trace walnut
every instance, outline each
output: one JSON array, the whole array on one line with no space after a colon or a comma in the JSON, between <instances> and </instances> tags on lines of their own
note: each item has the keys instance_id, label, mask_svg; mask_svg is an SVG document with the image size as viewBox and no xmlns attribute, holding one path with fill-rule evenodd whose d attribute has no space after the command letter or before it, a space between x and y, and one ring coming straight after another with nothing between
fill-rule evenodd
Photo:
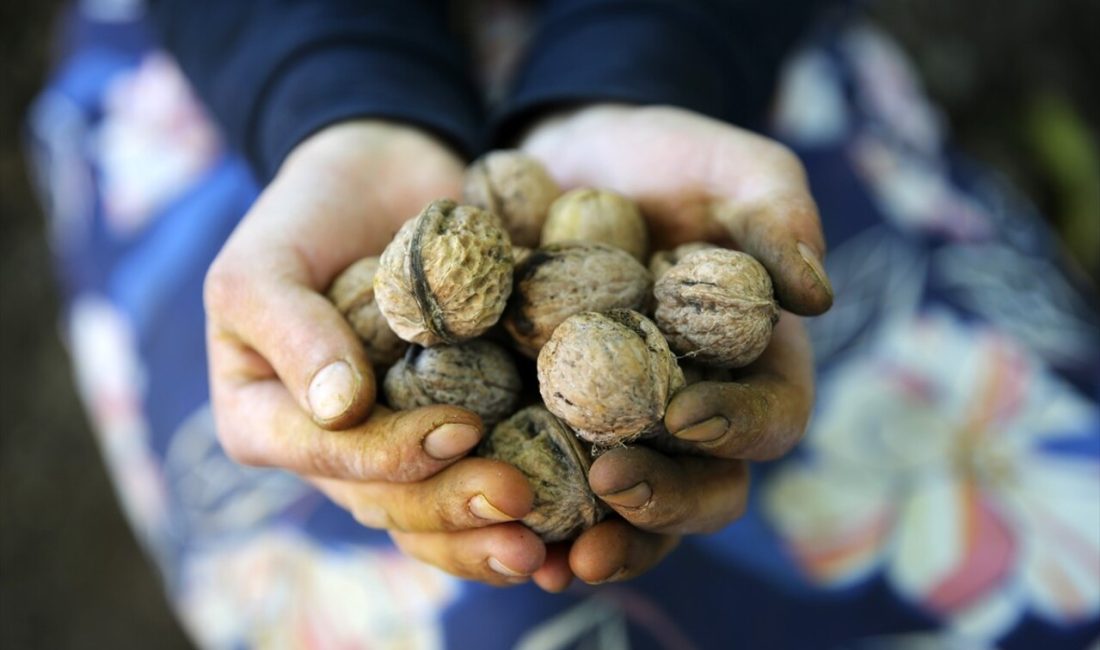
<instances>
[{"instance_id":1,"label":"walnut","mask_svg":"<svg viewBox=\"0 0 1100 650\"><path fill-rule=\"evenodd\" d=\"M500 460L513 465L527 476L535 496L533 509L522 521L547 543L572 539L598 522L607 512L606 508L589 488L588 479L591 458L588 450L561 421L540 405L523 409L498 425L480 443L477 454L482 457Z\"/></svg>"},{"instance_id":2,"label":"walnut","mask_svg":"<svg viewBox=\"0 0 1100 650\"><path fill-rule=\"evenodd\" d=\"M770 278L763 266L748 254L724 249L712 249L693 253L683 258L656 283L655 292L657 303L655 319L674 350L704 363L724 367L738 367L746 365L756 359L766 347L779 314Z\"/></svg>"},{"instance_id":3,"label":"walnut","mask_svg":"<svg viewBox=\"0 0 1100 650\"><path fill-rule=\"evenodd\" d=\"M495 344L482 340L475 340L466 343L425 348L414 346L386 373L383 389L390 406L396 409L403 410L434 404L447 404L465 408L479 415L486 427L492 427L515 411L522 387L518 371L509 353Z\"/></svg>"},{"instance_id":4,"label":"walnut","mask_svg":"<svg viewBox=\"0 0 1100 650\"><path fill-rule=\"evenodd\" d=\"M502 150L492 152L475 161L466 171L463 199L465 203L491 211L500 217L513 242L522 246L533 247L537 246L549 206L562 193L560 188L536 159L522 152L513 150Z\"/></svg>"},{"instance_id":5,"label":"walnut","mask_svg":"<svg viewBox=\"0 0 1100 650\"><path fill-rule=\"evenodd\" d=\"M684 377L663 336L654 324L639 313L629 310L612 310L603 314L587 312L570 317L557 328L539 354L537 366L541 394L548 409L563 420L587 441L605 447L626 443L640 437L654 435L661 430L666 407L672 395L684 385Z\"/></svg>"},{"instance_id":6,"label":"walnut","mask_svg":"<svg viewBox=\"0 0 1100 650\"><path fill-rule=\"evenodd\" d=\"M674 249L659 251L650 256L649 269L655 280L659 278L681 259L696 251L717 248L715 245L705 242L693 242L680 245Z\"/></svg>"},{"instance_id":7,"label":"walnut","mask_svg":"<svg viewBox=\"0 0 1100 650\"><path fill-rule=\"evenodd\" d=\"M502 313L512 286L513 261L510 242L497 217L491 213L472 206L460 206L448 199L433 201L414 219L404 225L382 254L380 267L375 279L375 298L391 328L404 340L428 346L444 343L455 343L475 338L494 325Z\"/></svg>"},{"instance_id":8,"label":"walnut","mask_svg":"<svg viewBox=\"0 0 1100 650\"><path fill-rule=\"evenodd\" d=\"M562 195L552 204L542 232L542 245L568 241L585 241L609 244L624 250L640 261L645 261L648 245L648 235L644 219L635 204L623 196L609 191L583 188L573 190Z\"/></svg>"},{"instance_id":9,"label":"walnut","mask_svg":"<svg viewBox=\"0 0 1100 650\"><path fill-rule=\"evenodd\" d=\"M523 353L533 358L550 337L556 327L568 317L584 311L604 311L615 308L642 310L648 301L652 284L649 274L640 263L624 251L602 244L573 242L549 245L533 252L527 260L516 267L512 294L502 322Z\"/></svg>"},{"instance_id":10,"label":"walnut","mask_svg":"<svg viewBox=\"0 0 1100 650\"><path fill-rule=\"evenodd\" d=\"M352 264L335 279L328 292L328 297L343 315L363 342L367 358L377 366L389 366L402 357L408 344L402 340L392 331L375 302L373 280L379 266L379 257L365 257Z\"/></svg>"},{"instance_id":11,"label":"walnut","mask_svg":"<svg viewBox=\"0 0 1100 650\"><path fill-rule=\"evenodd\" d=\"M521 264L530 256L534 249L527 247L513 244L512 249L514 264L517 268Z\"/></svg>"}]
</instances>

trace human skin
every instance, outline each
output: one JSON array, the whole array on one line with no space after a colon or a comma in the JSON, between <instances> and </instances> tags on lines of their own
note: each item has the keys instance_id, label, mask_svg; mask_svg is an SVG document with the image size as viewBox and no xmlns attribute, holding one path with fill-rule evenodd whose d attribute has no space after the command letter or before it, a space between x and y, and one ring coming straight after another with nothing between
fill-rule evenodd
<instances>
[{"instance_id":1,"label":"human skin","mask_svg":"<svg viewBox=\"0 0 1100 650\"><path fill-rule=\"evenodd\" d=\"M523 581L543 563L545 548L536 535L515 521L530 512L533 497L523 474L504 463L464 456L480 441L483 425L475 414L455 407L439 405L395 413L374 404L377 381L355 334L323 293L339 271L363 256L380 253L401 224L434 198L459 196L464 163L439 141L413 128L379 121L355 121L328 127L297 146L229 239L208 271L204 288L212 401L220 442L231 457L244 464L283 468L309 480L366 526L388 529L404 552L459 576L501 585Z\"/></svg>"},{"instance_id":2,"label":"human skin","mask_svg":"<svg viewBox=\"0 0 1100 650\"><path fill-rule=\"evenodd\" d=\"M828 309L832 296L820 264L825 249L816 211L799 161L778 144L749 132L678 109L597 105L550 116L529 131L521 147L541 160L562 187L593 186L615 190L639 202L657 248L700 239L734 245L756 256L771 272L784 313L766 353L727 383L702 382L684 389L672 399L664 421L670 432L694 443L705 456L671 456L644 449L619 449L603 455L592 465L589 484L620 515L591 529L569 544L546 545L517 521L531 511L533 495L522 473L501 462L465 456L482 437L482 423L469 411L442 405L395 413L375 404L376 380L354 333L323 294L335 275L357 259L380 253L401 224L434 198L460 196L464 163L442 143L415 128L376 120L345 122L324 129L297 146L220 252L206 277L205 298L212 401L221 444L238 463L282 468L305 477L367 527L385 528L402 551L459 577L503 585L531 580L548 591L561 591L574 577L593 583L631 578L655 566L676 544L681 535L717 530L740 516L749 487L746 460L774 458L786 453L802 437L812 401L812 361L808 341L796 314L815 315Z\"/></svg>"},{"instance_id":3,"label":"human skin","mask_svg":"<svg viewBox=\"0 0 1100 650\"><path fill-rule=\"evenodd\" d=\"M681 535L716 531L738 518L746 506L749 479L746 461L773 459L786 454L803 436L813 401L812 352L800 317L824 313L832 304L832 291L822 265L826 245L801 162L782 145L756 134L676 108L597 105L568 110L545 119L527 133L520 148L540 159L562 188L588 186L612 189L636 201L647 219L655 250L693 241L708 241L741 249L757 258L771 274L783 313L768 347L758 360L737 372L731 382L699 382L679 391L669 404L664 423L671 433L695 446L699 455L669 455L641 447L614 449L595 460L588 477L592 489L619 515L593 527L569 544L552 545L533 580L549 591L562 591L574 576L592 584L628 579L651 569L676 546Z\"/></svg>"}]
</instances>

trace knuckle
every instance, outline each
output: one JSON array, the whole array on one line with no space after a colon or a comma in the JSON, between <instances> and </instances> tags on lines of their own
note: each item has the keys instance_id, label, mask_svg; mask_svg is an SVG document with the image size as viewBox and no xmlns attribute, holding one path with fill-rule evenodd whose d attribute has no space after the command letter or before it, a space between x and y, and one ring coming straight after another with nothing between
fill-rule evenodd
<instances>
[{"instance_id":1,"label":"knuckle","mask_svg":"<svg viewBox=\"0 0 1100 650\"><path fill-rule=\"evenodd\" d=\"M372 438L367 435L363 435L358 438L354 447L355 452L352 458L348 459L349 471L357 478L372 480L396 481L402 470L403 461L401 451L393 446L384 444L380 445L374 444Z\"/></svg>"},{"instance_id":2,"label":"knuckle","mask_svg":"<svg viewBox=\"0 0 1100 650\"><path fill-rule=\"evenodd\" d=\"M208 312L215 313L221 312L232 306L239 296L239 289L245 281L245 274L235 269L233 264L223 254L218 256L208 269L204 278L203 289L203 296L204 304Z\"/></svg>"},{"instance_id":3,"label":"knuckle","mask_svg":"<svg viewBox=\"0 0 1100 650\"><path fill-rule=\"evenodd\" d=\"M265 464L256 446L249 441L245 435L241 435L237 430L218 426L217 431L217 437L224 452L230 459L239 464L249 466L261 466Z\"/></svg>"},{"instance_id":4,"label":"knuckle","mask_svg":"<svg viewBox=\"0 0 1100 650\"><path fill-rule=\"evenodd\" d=\"M356 502L351 509L351 513L353 517L359 524L369 528L402 531L402 527L398 525L385 509L373 503L366 503Z\"/></svg>"},{"instance_id":5,"label":"knuckle","mask_svg":"<svg viewBox=\"0 0 1100 650\"><path fill-rule=\"evenodd\" d=\"M773 140L769 142L769 146L766 150L766 154L770 162L779 170L785 173L794 173L804 177L805 170L801 160L794 151L784 144Z\"/></svg>"}]
</instances>

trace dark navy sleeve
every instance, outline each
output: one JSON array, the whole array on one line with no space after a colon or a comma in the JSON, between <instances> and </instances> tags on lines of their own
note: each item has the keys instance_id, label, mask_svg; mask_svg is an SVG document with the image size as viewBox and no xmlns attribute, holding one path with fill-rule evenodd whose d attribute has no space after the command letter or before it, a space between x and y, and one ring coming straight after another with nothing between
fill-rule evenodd
<instances>
[{"instance_id":1,"label":"dark navy sleeve","mask_svg":"<svg viewBox=\"0 0 1100 650\"><path fill-rule=\"evenodd\" d=\"M293 147L307 136L330 123L360 117L388 118L416 124L437 134L466 156L476 155L483 141L483 107L466 65L466 55L449 31L447 2L440 0L162 0L153 3L153 15L165 45L175 56L224 129L231 144L244 153L263 182L270 178Z\"/></svg>"},{"instance_id":2,"label":"dark navy sleeve","mask_svg":"<svg viewBox=\"0 0 1100 650\"><path fill-rule=\"evenodd\" d=\"M733 123L751 126L759 124L772 94L781 59L815 17L823 0L549 0L542 5L538 31L516 78L511 96L494 119L498 143L514 135L533 115L557 107L584 102L611 101L678 106Z\"/></svg>"}]
</instances>

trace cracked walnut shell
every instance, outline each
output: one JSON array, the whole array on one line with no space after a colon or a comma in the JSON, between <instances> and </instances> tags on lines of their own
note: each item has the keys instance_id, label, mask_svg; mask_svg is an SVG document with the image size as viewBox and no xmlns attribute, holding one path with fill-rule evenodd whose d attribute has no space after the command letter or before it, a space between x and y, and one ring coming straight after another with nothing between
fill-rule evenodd
<instances>
[{"instance_id":1,"label":"cracked walnut shell","mask_svg":"<svg viewBox=\"0 0 1100 650\"><path fill-rule=\"evenodd\" d=\"M654 292L657 302L655 320L676 352L707 364L729 368L745 366L756 359L766 348L779 315L779 309L773 294L772 282L765 268L749 254L720 248L695 252L682 259L657 281Z\"/></svg>"},{"instance_id":2,"label":"cracked walnut shell","mask_svg":"<svg viewBox=\"0 0 1100 650\"><path fill-rule=\"evenodd\" d=\"M550 245L532 252L525 262L516 266L512 294L503 319L503 324L521 351L533 358L551 336L555 328L572 315L587 311L601 312L617 308L643 310L649 300L652 283L649 273L640 263L623 250L602 244L574 242Z\"/></svg>"},{"instance_id":3,"label":"cracked walnut shell","mask_svg":"<svg viewBox=\"0 0 1100 650\"><path fill-rule=\"evenodd\" d=\"M498 425L480 443L476 454L482 457L504 461L518 468L528 479L534 494L534 508L522 521L547 543L572 539L598 522L608 510L590 490L588 479L591 457L589 451L565 424L540 405L523 409Z\"/></svg>"},{"instance_id":4,"label":"cracked walnut shell","mask_svg":"<svg viewBox=\"0 0 1100 650\"><path fill-rule=\"evenodd\" d=\"M513 262L511 244L497 217L491 213L472 206L461 206L450 200L443 199L432 202L414 219L404 224L382 254L379 270L375 278L375 298L390 327L404 340L426 346L447 343L451 344L476 338L495 324L503 311L512 286Z\"/></svg>"},{"instance_id":5,"label":"cracked walnut shell","mask_svg":"<svg viewBox=\"0 0 1100 650\"><path fill-rule=\"evenodd\" d=\"M548 409L563 420L584 439L603 448L623 444L638 438L657 434L661 430L667 404L675 392L684 386L684 376L660 331L654 324L639 313L629 310L612 310L605 313L588 312L572 316L559 326L539 354L537 368L541 394Z\"/></svg>"},{"instance_id":6,"label":"cracked walnut shell","mask_svg":"<svg viewBox=\"0 0 1100 650\"><path fill-rule=\"evenodd\" d=\"M475 161L466 171L463 198L464 202L493 212L501 219L514 244L529 247L537 246L549 207L562 191L538 160L522 152L514 150L492 151Z\"/></svg>"}]
</instances>

